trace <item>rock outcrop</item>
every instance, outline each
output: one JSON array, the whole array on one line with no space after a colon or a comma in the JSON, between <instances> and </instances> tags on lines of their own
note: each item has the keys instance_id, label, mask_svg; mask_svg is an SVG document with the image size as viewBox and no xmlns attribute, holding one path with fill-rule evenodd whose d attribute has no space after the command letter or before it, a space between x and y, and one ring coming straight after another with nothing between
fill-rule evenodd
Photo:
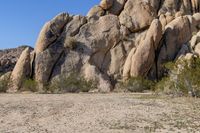
<instances>
[{"instance_id":1,"label":"rock outcrop","mask_svg":"<svg viewBox=\"0 0 200 133\"><path fill-rule=\"evenodd\" d=\"M8 92L12 93L17 92L20 88L22 84L23 80L25 80L26 77L30 77L31 67L31 55L30 57L31 50L30 48L26 48L22 53L20 57L11 74L10 79L9 87Z\"/></svg>"},{"instance_id":2,"label":"rock outcrop","mask_svg":"<svg viewBox=\"0 0 200 133\"><path fill-rule=\"evenodd\" d=\"M45 24L40 33L33 54L29 55L30 53L26 51L22 55L16 66L11 75L11 79L21 79L25 76L32 75L29 77L36 80L40 85L41 89L52 81L52 80L61 75L69 75L74 72L78 73L87 80L93 80L97 82L97 85L100 92L107 92L112 91L119 80L126 80L132 77L138 77L138 76L154 80L162 78L165 73L164 63L177 60L178 58L189 55L200 54L200 34L198 33L200 29L200 7L200 2L196 0L109 0L102 0L99 5L95 5L88 13L86 17L78 15L77 16L73 16L66 13L61 13ZM31 74L26 74L28 65L31 65ZM20 82L17 82L17 87L20 87ZM32 58L30 62L28 58Z\"/></svg>"},{"instance_id":3,"label":"rock outcrop","mask_svg":"<svg viewBox=\"0 0 200 133\"><path fill-rule=\"evenodd\" d=\"M44 50L49 47L48 46L57 40L57 39L60 35L63 30L64 27L69 20L69 15L66 13L62 13L58 15L49 22L46 23L42 29L39 35L38 39L36 43L35 51L36 53L37 54L44 51Z\"/></svg>"},{"instance_id":4,"label":"rock outcrop","mask_svg":"<svg viewBox=\"0 0 200 133\"><path fill-rule=\"evenodd\" d=\"M137 76L145 77L148 73L152 66L153 66L155 58L155 52L157 49L162 36L162 28L161 24L159 20L155 19L152 23L145 36L141 42L140 43L135 53L135 54L132 55L131 64L130 76L133 77L139 77Z\"/></svg>"},{"instance_id":5,"label":"rock outcrop","mask_svg":"<svg viewBox=\"0 0 200 133\"><path fill-rule=\"evenodd\" d=\"M135 32L143 30L148 28L150 25L152 21L156 16L156 13L152 6L150 5L151 4L142 0L128 0L124 7L124 9L119 16L119 19L121 24L126 26L131 32Z\"/></svg>"},{"instance_id":6,"label":"rock outcrop","mask_svg":"<svg viewBox=\"0 0 200 133\"><path fill-rule=\"evenodd\" d=\"M19 46L21 47L10 49L0 50L0 73L4 74L5 73L12 71L13 71L14 67L15 67L16 63L18 60L21 54L28 46ZM29 48L33 50L30 46Z\"/></svg>"}]
</instances>

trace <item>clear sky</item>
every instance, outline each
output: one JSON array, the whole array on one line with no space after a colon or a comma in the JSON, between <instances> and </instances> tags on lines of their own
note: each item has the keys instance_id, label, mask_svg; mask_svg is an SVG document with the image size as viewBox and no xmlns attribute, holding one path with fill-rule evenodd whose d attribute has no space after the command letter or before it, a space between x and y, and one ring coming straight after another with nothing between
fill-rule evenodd
<instances>
[{"instance_id":1,"label":"clear sky","mask_svg":"<svg viewBox=\"0 0 200 133\"><path fill-rule=\"evenodd\" d=\"M16 47L22 45L27 45L34 46L38 35L44 23L51 19L55 16L61 12L67 12L71 14L77 14L86 15L89 9L100 2L100 0L1 0L0 3L0 49L11 48Z\"/></svg>"}]
</instances>

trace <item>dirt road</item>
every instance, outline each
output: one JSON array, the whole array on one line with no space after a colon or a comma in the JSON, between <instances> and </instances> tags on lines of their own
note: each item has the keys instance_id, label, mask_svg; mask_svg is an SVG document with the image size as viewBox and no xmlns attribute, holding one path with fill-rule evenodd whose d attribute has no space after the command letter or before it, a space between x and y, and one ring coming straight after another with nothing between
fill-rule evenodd
<instances>
[{"instance_id":1,"label":"dirt road","mask_svg":"<svg viewBox=\"0 0 200 133\"><path fill-rule=\"evenodd\" d=\"M200 131L200 99L184 98L156 98L150 95L130 94L74 94L52 95L21 94L20 94L0 94L0 133L31 133L29 132L38 133L128 133L163 132L196 132Z\"/></svg>"}]
</instances>

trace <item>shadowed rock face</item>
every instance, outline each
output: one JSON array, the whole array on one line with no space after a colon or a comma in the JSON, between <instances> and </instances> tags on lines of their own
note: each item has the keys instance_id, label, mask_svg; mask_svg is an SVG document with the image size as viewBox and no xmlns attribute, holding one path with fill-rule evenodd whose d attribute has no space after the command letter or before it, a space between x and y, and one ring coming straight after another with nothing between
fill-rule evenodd
<instances>
[{"instance_id":1,"label":"shadowed rock face","mask_svg":"<svg viewBox=\"0 0 200 133\"><path fill-rule=\"evenodd\" d=\"M70 75L70 73L77 72L82 76L89 80L93 80L97 81L99 91L103 92L107 92L113 89L118 80L126 80L131 77L135 77L140 76L151 79L156 79L161 78L164 72L163 63L173 61L181 56L185 56L187 53L194 54L194 52L199 53L199 33L193 37L194 33L199 32L200 18L200 2L197 0L102 0L99 5L95 5L88 13L86 17L78 15L72 16L66 13L61 13L45 24L40 33L38 38L34 52L31 57L31 74L37 82L43 86L49 83L54 79L62 75Z\"/></svg>"},{"instance_id":2,"label":"shadowed rock face","mask_svg":"<svg viewBox=\"0 0 200 133\"><path fill-rule=\"evenodd\" d=\"M61 31L62 32L64 27L69 20L69 15L65 13L62 13L58 15L50 21L45 24L40 33L36 43L35 51L37 54L44 51L46 48L54 42L55 42L57 38L61 35Z\"/></svg>"}]
</instances>

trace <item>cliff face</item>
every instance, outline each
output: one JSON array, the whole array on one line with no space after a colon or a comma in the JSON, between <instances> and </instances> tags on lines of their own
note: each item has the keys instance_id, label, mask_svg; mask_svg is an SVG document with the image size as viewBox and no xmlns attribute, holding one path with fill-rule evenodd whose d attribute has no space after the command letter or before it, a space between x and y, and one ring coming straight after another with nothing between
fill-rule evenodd
<instances>
[{"instance_id":1,"label":"cliff face","mask_svg":"<svg viewBox=\"0 0 200 133\"><path fill-rule=\"evenodd\" d=\"M87 16L73 16L66 13L61 13L45 24L40 33L34 51L30 54L23 54L21 66L22 68L28 60L29 62L31 70L29 74L21 74L28 71L20 69L20 65L16 65L20 70L17 75L31 75L30 77L35 79L42 87L62 75L69 75L70 73L77 72L87 80L91 80L98 81L99 91L107 92L113 89L116 83L120 80L126 80L131 77L135 77L142 76L153 80L161 78L164 74L165 70L162 64L190 55L199 54L199 34L193 35L199 31L200 19L200 1L196 0L102 0L99 5L94 6L88 13ZM16 79L15 74L11 74L11 79ZM23 57L27 55L31 58ZM23 59L28 59L24 63ZM14 89L19 90L19 86Z\"/></svg>"}]
</instances>

